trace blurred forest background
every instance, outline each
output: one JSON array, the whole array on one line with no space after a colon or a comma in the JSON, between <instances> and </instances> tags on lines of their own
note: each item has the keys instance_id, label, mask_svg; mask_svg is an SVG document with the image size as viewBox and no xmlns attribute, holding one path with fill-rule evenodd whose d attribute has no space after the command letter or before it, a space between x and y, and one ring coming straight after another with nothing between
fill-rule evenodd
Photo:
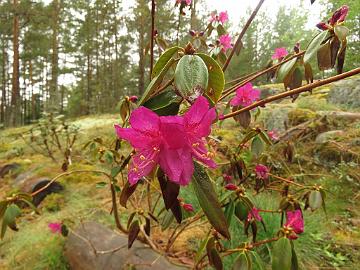
<instances>
[{"instance_id":1,"label":"blurred forest background","mask_svg":"<svg viewBox=\"0 0 360 270\"><path fill-rule=\"evenodd\" d=\"M0 2L0 127L17 126L30 123L40 118L43 111L64 114L70 117L99 113L115 112L122 95L141 95L149 80L150 11L149 0L136 0L134 6L129 7L119 0L56 0L48 1L8 0ZM301 5L295 8L279 7L276 19L271 19L265 9L261 11L243 39L243 48L240 55L234 59L227 73L228 78L234 78L259 69L265 66L276 47L286 47L289 51L298 40L303 50L317 30L315 26L310 30L304 27L308 19L306 10ZM179 25L179 10L174 8L174 1L158 0L156 21L157 37L157 45L155 49L155 61L166 46L177 44L177 30L180 29L179 44L184 46L190 39L189 30L203 31L206 27L210 10L206 10L204 0L193 0L191 11L187 10ZM360 26L360 0L322 0L324 19L339 6L346 4L352 7L346 22L351 31L348 42L345 70L360 66L359 52ZM236 25L227 24L232 29L241 29L248 15Z\"/></svg>"}]
</instances>

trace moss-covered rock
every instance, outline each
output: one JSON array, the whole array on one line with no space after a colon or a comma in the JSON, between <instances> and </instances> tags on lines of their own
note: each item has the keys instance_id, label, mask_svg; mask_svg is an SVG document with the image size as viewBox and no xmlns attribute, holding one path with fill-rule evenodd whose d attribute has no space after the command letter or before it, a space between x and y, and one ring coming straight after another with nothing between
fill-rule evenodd
<instances>
[{"instance_id":1,"label":"moss-covered rock","mask_svg":"<svg viewBox=\"0 0 360 270\"><path fill-rule=\"evenodd\" d=\"M316 119L317 115L314 111L308 109L304 109L296 108L288 113L288 116L289 122L291 126L295 126L310 120Z\"/></svg>"},{"instance_id":2,"label":"moss-covered rock","mask_svg":"<svg viewBox=\"0 0 360 270\"><path fill-rule=\"evenodd\" d=\"M329 93L327 98L330 103L336 104L343 105L349 108L360 108L360 77L359 77L354 78L340 81L333 84L332 83L331 89Z\"/></svg>"}]
</instances>

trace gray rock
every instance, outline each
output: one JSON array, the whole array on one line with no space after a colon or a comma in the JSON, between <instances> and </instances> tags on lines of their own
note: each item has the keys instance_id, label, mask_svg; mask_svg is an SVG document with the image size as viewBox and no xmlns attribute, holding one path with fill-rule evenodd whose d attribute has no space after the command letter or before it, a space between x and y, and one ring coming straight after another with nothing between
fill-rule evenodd
<instances>
[{"instance_id":1,"label":"gray rock","mask_svg":"<svg viewBox=\"0 0 360 270\"><path fill-rule=\"evenodd\" d=\"M127 249L127 236L118 234L102 225L95 222L86 222L75 229L75 233L70 233L66 242L64 253L72 270L117 270L128 269L145 270L149 269L164 270L184 270L189 268L173 265L163 257L144 244L135 241L131 249Z\"/></svg>"},{"instance_id":2,"label":"gray rock","mask_svg":"<svg viewBox=\"0 0 360 270\"><path fill-rule=\"evenodd\" d=\"M315 140L316 143L321 144L328 142L330 140L332 140L337 137L344 135L344 131L340 130L332 130L334 131L329 131L318 134Z\"/></svg>"},{"instance_id":3,"label":"gray rock","mask_svg":"<svg viewBox=\"0 0 360 270\"><path fill-rule=\"evenodd\" d=\"M33 196L33 201L32 201L35 206L38 206L48 195L53 193L57 193L63 190L64 189L62 185L61 184L57 182L53 182L45 189ZM32 193L37 191L46 186L50 181L49 179L38 179L38 180L31 190Z\"/></svg>"},{"instance_id":4,"label":"gray rock","mask_svg":"<svg viewBox=\"0 0 360 270\"><path fill-rule=\"evenodd\" d=\"M344 105L350 108L360 108L360 78L358 77L359 78L354 78L340 81L335 83L332 85L327 97L328 102L331 103L335 104Z\"/></svg>"},{"instance_id":5,"label":"gray rock","mask_svg":"<svg viewBox=\"0 0 360 270\"><path fill-rule=\"evenodd\" d=\"M11 173L15 173L20 169L20 165L17 163L9 163L11 164L6 164L1 167L0 168L0 178L2 178L8 174Z\"/></svg>"}]
</instances>

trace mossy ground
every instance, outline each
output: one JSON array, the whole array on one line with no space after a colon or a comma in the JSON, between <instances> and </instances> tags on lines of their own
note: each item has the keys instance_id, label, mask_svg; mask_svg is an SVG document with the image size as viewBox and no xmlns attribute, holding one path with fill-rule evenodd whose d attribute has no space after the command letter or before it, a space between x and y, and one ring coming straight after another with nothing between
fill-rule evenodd
<instances>
[{"instance_id":1,"label":"mossy ground","mask_svg":"<svg viewBox=\"0 0 360 270\"><path fill-rule=\"evenodd\" d=\"M313 140L297 140L295 144L296 154L294 163L287 165L294 176L304 184L320 184L330 191L327 200L327 216L321 211L305 211L305 232L295 243L303 266L307 267L347 267L354 270L360 263L359 249L360 245L360 230L355 224L360 218L359 197L360 173L358 167L358 161L352 157L347 163L342 160L331 168L324 166L313 157L318 146ZM45 199L41 207L41 216L31 213L19 219L19 232L8 231L4 239L0 243L0 269L67 269L67 264L62 252L65 238L57 234L51 233L47 227L49 222L63 221L68 222L70 228L83 221L93 219L114 228L114 221L109 213L111 208L110 194L107 188L96 188L96 183L106 180L102 175L86 173L64 177L60 181L65 187L65 191L58 195L53 195ZM0 131L0 164L16 162L21 165L21 173L30 171L38 177L46 177L51 178L61 173L61 164L52 163L48 158L32 152L19 135L30 127L22 127ZM108 143L114 139L113 124L118 121L118 115L99 115L74 119L73 123L81 126L78 144L74 150L72 170L78 169L85 170L98 169L82 148L88 140L103 136ZM281 110L286 107L291 113L289 125L295 125L316 118L318 111L339 111L344 109L326 102L327 87L315 89L312 94L301 95L294 104L288 100L265 107L256 123L261 126L274 108ZM345 149L360 155L360 147L356 140L360 134L360 122L353 123L338 123L335 129L342 128L346 134L334 140ZM224 144L230 147L237 144L241 137L240 128L230 119L220 127L215 127L213 134L214 138L221 138ZM201 237L205 230L195 228L178 240L173 248L178 251L185 248L196 250L199 243L197 239ZM266 232L259 226L258 240L264 239L275 234L279 227L279 216L265 212L263 216L266 223ZM277 193L268 192L253 198L259 208L277 209ZM234 245L246 239L242 225L234 218L231 225L232 239L230 243ZM9 176L1 180L0 197L4 197L16 188L13 185L13 177ZM181 190L181 197L198 208L200 208L190 186ZM278 160L282 145L269 149L268 155L270 159ZM233 256L226 259L226 270L230 267ZM264 247L262 251L264 259L269 258ZM159 231L157 235L164 237L163 233Z\"/></svg>"}]
</instances>

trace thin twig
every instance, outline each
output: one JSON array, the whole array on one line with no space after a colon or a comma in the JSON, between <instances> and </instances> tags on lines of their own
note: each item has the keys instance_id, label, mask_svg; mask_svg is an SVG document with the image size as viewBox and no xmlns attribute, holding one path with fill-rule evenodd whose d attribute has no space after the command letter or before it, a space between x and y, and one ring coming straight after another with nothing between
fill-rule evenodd
<instances>
[{"instance_id":1,"label":"thin twig","mask_svg":"<svg viewBox=\"0 0 360 270\"><path fill-rule=\"evenodd\" d=\"M299 94L303 92L310 91L310 90L336 81L341 80L345 78L353 76L360 73L360 68L355 68L355 69L329 78L317 81L313 83L308 84L295 89L291 90L275 95L269 97L261 100L243 108L223 116L221 119L222 120L233 117L243 112L252 110L253 109L258 107L263 106L268 103L291 96Z\"/></svg>"},{"instance_id":2,"label":"thin twig","mask_svg":"<svg viewBox=\"0 0 360 270\"><path fill-rule=\"evenodd\" d=\"M256 72L253 76L249 77L246 79L237 83L224 91L220 99L218 100L220 101L222 100L232 93L238 88L245 85L246 83L250 82L267 73L276 69L280 66L295 58L299 57L305 54L306 51L302 51L302 52L295 54L290 57L286 59L285 59L279 63L272 66L266 69Z\"/></svg>"},{"instance_id":3,"label":"thin twig","mask_svg":"<svg viewBox=\"0 0 360 270\"><path fill-rule=\"evenodd\" d=\"M252 22L260 8L264 2L266 0L260 0L257 6L246 23L239 36L236 42L231 51L229 56L226 61L223 67L223 71L225 71L227 68L238 46L240 46L241 42L242 39L248 28Z\"/></svg>"},{"instance_id":4,"label":"thin twig","mask_svg":"<svg viewBox=\"0 0 360 270\"><path fill-rule=\"evenodd\" d=\"M156 7L155 0L152 0L151 3L152 3L151 12L151 36L150 43L151 41L150 48L150 79L151 81L152 69L153 71L154 55L154 42L155 24L155 11Z\"/></svg>"}]
</instances>

